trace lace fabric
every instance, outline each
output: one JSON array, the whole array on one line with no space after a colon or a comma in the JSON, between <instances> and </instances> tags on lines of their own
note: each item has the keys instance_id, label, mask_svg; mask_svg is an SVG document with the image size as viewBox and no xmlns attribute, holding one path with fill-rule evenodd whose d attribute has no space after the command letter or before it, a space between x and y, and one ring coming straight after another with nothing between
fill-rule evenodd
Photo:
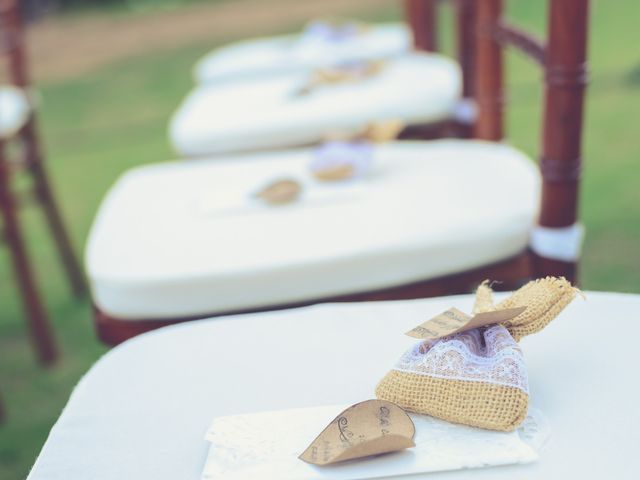
<instances>
[{"instance_id":1,"label":"lace fabric","mask_svg":"<svg viewBox=\"0 0 640 480\"><path fill-rule=\"evenodd\" d=\"M521 440L532 448L538 453L542 452L547 442L551 435L551 427L548 418L537 408L530 406L526 417L522 424L516 429Z\"/></svg>"},{"instance_id":2,"label":"lace fabric","mask_svg":"<svg viewBox=\"0 0 640 480\"><path fill-rule=\"evenodd\" d=\"M506 328L498 324L489 328L478 328L436 340L418 343L401 357L393 370L402 372L453 380L481 382L518 388L528 394L528 379L522 351Z\"/></svg>"}]
</instances>

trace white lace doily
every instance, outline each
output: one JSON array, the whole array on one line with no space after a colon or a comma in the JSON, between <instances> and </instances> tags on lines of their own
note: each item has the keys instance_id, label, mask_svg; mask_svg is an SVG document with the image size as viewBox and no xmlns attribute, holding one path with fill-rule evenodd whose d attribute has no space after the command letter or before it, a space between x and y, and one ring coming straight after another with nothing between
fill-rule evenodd
<instances>
[{"instance_id":1,"label":"white lace doily","mask_svg":"<svg viewBox=\"0 0 640 480\"><path fill-rule=\"evenodd\" d=\"M520 439L539 453L542 451L551 434L551 429L549 421L543 413L535 407L529 406L527 416L521 425L517 429Z\"/></svg>"},{"instance_id":2,"label":"white lace doily","mask_svg":"<svg viewBox=\"0 0 640 480\"><path fill-rule=\"evenodd\" d=\"M478 328L440 339L418 343L401 357L394 369L403 372L455 380L485 382L519 388L528 394L528 377L521 349L506 329L498 324L489 328Z\"/></svg>"},{"instance_id":3,"label":"white lace doily","mask_svg":"<svg viewBox=\"0 0 640 480\"><path fill-rule=\"evenodd\" d=\"M509 432L497 432L453 424L424 415L410 414L416 428L415 447L404 451L336 464L329 467L316 467L299 460L298 456L336 415L344 410L347 406L331 406L221 417L214 420L205 437L211 444L202 479L235 480L253 478L276 478L280 480L295 480L330 479L335 480L379 478L411 474L532 462L538 458L535 449L521 438L519 431ZM535 438L534 432L541 431L535 418L525 421L523 430L528 438Z\"/></svg>"}]
</instances>

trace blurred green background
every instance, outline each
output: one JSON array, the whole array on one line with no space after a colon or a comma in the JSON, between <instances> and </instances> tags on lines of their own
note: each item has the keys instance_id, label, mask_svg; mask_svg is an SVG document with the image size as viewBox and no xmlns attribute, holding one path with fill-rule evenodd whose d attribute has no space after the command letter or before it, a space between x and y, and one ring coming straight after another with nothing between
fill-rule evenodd
<instances>
[{"instance_id":1,"label":"blurred green background","mask_svg":"<svg viewBox=\"0 0 640 480\"><path fill-rule=\"evenodd\" d=\"M371 20L393 20L403 15L394 1L312 1L272 0L264 3L256 0L176 2L121 1L104 8L73 9L30 26L29 37L37 83L42 96L41 121L51 174L78 251L82 251L94 215L104 193L124 170L141 164L172 159L166 133L168 118L192 85L190 69L199 57L218 44L253 35L278 33L299 29L306 19L326 11ZM583 289L640 292L640 130L633 119L640 111L640 52L637 41L637 20L640 16L640 2L633 0L593 1L589 52L591 80L589 87L584 151L585 169L580 216L588 228L581 273ZM0 250L0 388L8 410L8 422L0 428L0 479L24 478L78 379L106 349L97 343L93 332L89 300L72 300L38 211L26 210L23 216L40 283L64 354L60 364L45 371L36 365L25 331L21 306L14 287L6 250ZM511 54L508 63L508 139L535 158L539 141L540 72L517 54ZM543 1L513 0L508 2L511 18L541 34L546 14ZM451 51L451 18L445 9L442 21L443 50Z\"/></svg>"}]
</instances>

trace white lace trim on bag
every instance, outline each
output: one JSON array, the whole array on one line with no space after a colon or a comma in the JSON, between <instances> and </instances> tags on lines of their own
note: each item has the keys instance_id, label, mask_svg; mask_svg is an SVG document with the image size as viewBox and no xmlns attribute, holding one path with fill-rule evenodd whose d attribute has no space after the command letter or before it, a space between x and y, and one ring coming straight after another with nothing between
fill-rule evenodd
<instances>
[{"instance_id":1,"label":"white lace trim on bag","mask_svg":"<svg viewBox=\"0 0 640 480\"><path fill-rule=\"evenodd\" d=\"M394 369L401 372L410 373L445 379L482 382L518 388L528 394L528 379L522 351L508 331L499 324L488 328L478 328L440 339L418 343L401 357Z\"/></svg>"}]
</instances>

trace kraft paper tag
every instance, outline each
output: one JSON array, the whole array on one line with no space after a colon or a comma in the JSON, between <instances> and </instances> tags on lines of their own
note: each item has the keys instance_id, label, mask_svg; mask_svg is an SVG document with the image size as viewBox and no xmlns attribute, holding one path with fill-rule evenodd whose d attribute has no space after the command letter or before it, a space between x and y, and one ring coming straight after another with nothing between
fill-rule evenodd
<instances>
[{"instance_id":1,"label":"kraft paper tag","mask_svg":"<svg viewBox=\"0 0 640 480\"><path fill-rule=\"evenodd\" d=\"M410 417L399 407L391 402L380 400L368 400L349 407L341 413L328 425L299 457L302 461L321 466L343 461L406 449L415 446L413 439L415 434L415 427Z\"/></svg>"},{"instance_id":2,"label":"kraft paper tag","mask_svg":"<svg viewBox=\"0 0 640 480\"><path fill-rule=\"evenodd\" d=\"M474 316L471 316L455 308L451 308L416 327L405 334L411 337L424 340L432 340L451 335L457 333L484 326L501 323L516 317L526 310L526 306L480 313Z\"/></svg>"},{"instance_id":3,"label":"kraft paper tag","mask_svg":"<svg viewBox=\"0 0 640 480\"><path fill-rule=\"evenodd\" d=\"M296 201L302 190L300 183L292 179L280 179L270 183L254 195L266 203L274 205L280 205Z\"/></svg>"}]
</instances>

